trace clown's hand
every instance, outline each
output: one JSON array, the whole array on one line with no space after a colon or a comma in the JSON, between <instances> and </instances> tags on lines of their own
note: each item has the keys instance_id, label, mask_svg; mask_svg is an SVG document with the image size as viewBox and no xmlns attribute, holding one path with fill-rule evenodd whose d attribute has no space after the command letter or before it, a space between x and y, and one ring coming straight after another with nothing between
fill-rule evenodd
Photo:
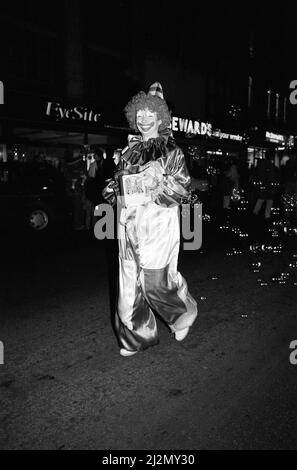
<instances>
[{"instance_id":1,"label":"clown's hand","mask_svg":"<svg viewBox=\"0 0 297 470\"><path fill-rule=\"evenodd\" d=\"M164 176L164 171L160 163L156 161L152 161L142 166L140 171L143 176L144 184L150 194L151 198L154 203L158 198L158 196L162 193L164 188L163 184Z\"/></svg>"},{"instance_id":2,"label":"clown's hand","mask_svg":"<svg viewBox=\"0 0 297 470\"><path fill-rule=\"evenodd\" d=\"M115 181L111 179L109 179L107 186L103 189L101 194L102 194L103 197L109 204L114 205L116 204L116 200L118 195L119 195L119 184Z\"/></svg>"},{"instance_id":3,"label":"clown's hand","mask_svg":"<svg viewBox=\"0 0 297 470\"><path fill-rule=\"evenodd\" d=\"M130 173L129 170L125 169L121 169L121 170L116 171L114 175L114 180L118 182L121 177L122 176L126 175Z\"/></svg>"},{"instance_id":4,"label":"clown's hand","mask_svg":"<svg viewBox=\"0 0 297 470\"><path fill-rule=\"evenodd\" d=\"M163 179L163 170L159 162L155 161L153 161L146 164L141 167L141 172L143 176L144 183L147 188L151 190L155 190L162 185Z\"/></svg>"}]
</instances>

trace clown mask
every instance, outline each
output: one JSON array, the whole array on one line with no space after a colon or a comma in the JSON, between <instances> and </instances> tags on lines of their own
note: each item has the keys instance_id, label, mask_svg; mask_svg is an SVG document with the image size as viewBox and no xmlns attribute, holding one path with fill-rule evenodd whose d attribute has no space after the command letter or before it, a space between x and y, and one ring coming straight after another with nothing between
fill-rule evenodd
<instances>
[{"instance_id":1,"label":"clown mask","mask_svg":"<svg viewBox=\"0 0 297 470\"><path fill-rule=\"evenodd\" d=\"M157 113L152 111L147 108L137 111L136 118L136 123L138 129L142 135L144 141L154 138L158 137L159 133L159 127L162 121L157 118Z\"/></svg>"}]
</instances>

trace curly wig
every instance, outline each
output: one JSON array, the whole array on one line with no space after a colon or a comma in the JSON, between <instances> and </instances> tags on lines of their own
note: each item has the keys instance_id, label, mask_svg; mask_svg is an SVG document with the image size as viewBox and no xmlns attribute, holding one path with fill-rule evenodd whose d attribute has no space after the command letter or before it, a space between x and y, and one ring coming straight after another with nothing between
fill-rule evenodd
<instances>
[{"instance_id":1,"label":"curly wig","mask_svg":"<svg viewBox=\"0 0 297 470\"><path fill-rule=\"evenodd\" d=\"M131 100L124 109L126 117L128 121L130 126L133 130L138 131L136 123L136 115L139 110L143 110L147 108L151 111L157 113L157 118L162 121L159 128L160 131L164 130L170 127L171 119L171 114L169 110L165 100L155 95L149 94L151 93L146 94L145 92L141 91L131 99Z\"/></svg>"}]
</instances>

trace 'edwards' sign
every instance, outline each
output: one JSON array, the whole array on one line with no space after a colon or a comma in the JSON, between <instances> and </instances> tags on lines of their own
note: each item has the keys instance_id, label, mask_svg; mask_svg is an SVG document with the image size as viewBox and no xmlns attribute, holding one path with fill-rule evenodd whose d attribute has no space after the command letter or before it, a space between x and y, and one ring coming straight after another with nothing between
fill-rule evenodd
<instances>
[{"instance_id":1,"label":"'edwards' sign","mask_svg":"<svg viewBox=\"0 0 297 470\"><path fill-rule=\"evenodd\" d=\"M190 119L185 119L177 117L172 117L172 131L183 132L187 134L200 135L206 135L211 136L212 134L212 127L211 123L207 123L199 121L194 121Z\"/></svg>"}]
</instances>

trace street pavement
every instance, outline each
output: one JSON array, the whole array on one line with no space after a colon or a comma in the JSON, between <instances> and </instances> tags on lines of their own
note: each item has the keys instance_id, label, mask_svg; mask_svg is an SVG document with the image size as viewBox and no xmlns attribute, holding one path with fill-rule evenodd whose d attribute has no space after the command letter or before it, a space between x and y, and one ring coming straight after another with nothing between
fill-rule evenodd
<instances>
[{"instance_id":1,"label":"street pavement","mask_svg":"<svg viewBox=\"0 0 297 470\"><path fill-rule=\"evenodd\" d=\"M0 339L4 345L4 365L0 365L0 449L120 449L124 450L247 449L297 449L296 425L297 367L290 363L290 343L297 339L296 312L297 308L295 254L296 238L292 238L279 253L252 251L247 241L242 250L233 250L229 240L220 244L213 238L210 244L205 237L201 251L181 251L179 269L188 281L189 289L198 302L199 315L187 338L181 344L175 340L166 326L158 320L160 344L129 358L121 357L111 322L113 302L115 298L116 269L108 267L115 262L114 243L95 240L91 233L82 232L38 241L19 238L2 242L0 320Z\"/></svg>"}]
</instances>

